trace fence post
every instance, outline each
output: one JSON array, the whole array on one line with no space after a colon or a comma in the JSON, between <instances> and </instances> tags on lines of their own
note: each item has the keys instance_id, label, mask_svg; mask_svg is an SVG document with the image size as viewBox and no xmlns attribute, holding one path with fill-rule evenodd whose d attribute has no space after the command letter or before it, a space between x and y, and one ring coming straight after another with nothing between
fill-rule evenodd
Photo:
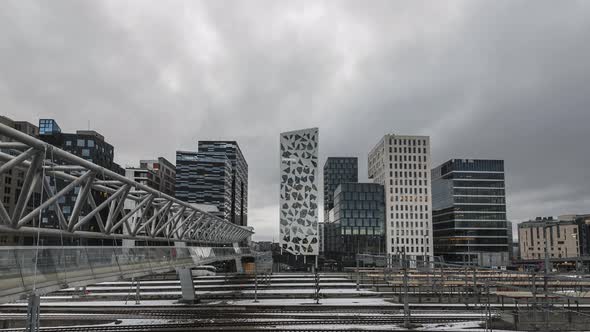
<instances>
[{"instance_id":1,"label":"fence post","mask_svg":"<svg viewBox=\"0 0 590 332\"><path fill-rule=\"evenodd\" d=\"M136 284L136 295L135 302L136 304L140 304L140 280L138 276Z\"/></svg>"},{"instance_id":2,"label":"fence post","mask_svg":"<svg viewBox=\"0 0 590 332\"><path fill-rule=\"evenodd\" d=\"M259 301L257 299L258 280L258 276L256 272L255 274L255 288L254 299L254 303L258 303Z\"/></svg>"},{"instance_id":3,"label":"fence post","mask_svg":"<svg viewBox=\"0 0 590 332\"><path fill-rule=\"evenodd\" d=\"M405 253L404 251L402 258L403 274L404 296L404 327L409 329L410 325L410 312L408 300L408 266Z\"/></svg>"},{"instance_id":4,"label":"fence post","mask_svg":"<svg viewBox=\"0 0 590 332\"><path fill-rule=\"evenodd\" d=\"M358 254L354 257L356 257L356 274L357 272L356 279L356 290L359 291L360 289L360 285L359 275L360 271L359 264L359 259Z\"/></svg>"}]
</instances>

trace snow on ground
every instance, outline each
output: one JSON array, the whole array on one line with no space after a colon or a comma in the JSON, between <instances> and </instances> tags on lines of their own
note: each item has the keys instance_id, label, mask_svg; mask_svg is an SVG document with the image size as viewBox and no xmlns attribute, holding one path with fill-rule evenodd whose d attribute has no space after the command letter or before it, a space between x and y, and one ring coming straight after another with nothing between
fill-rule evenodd
<instances>
[{"instance_id":1,"label":"snow on ground","mask_svg":"<svg viewBox=\"0 0 590 332\"><path fill-rule=\"evenodd\" d=\"M226 278L222 276L217 276L213 277L197 277L193 279L194 283L209 283L224 282ZM180 284L180 280L155 280L143 281L143 279L140 283L141 285L158 284L162 284L173 285ZM311 278L300 277L278 278L274 277L277 275L272 275L270 278L271 282L274 281L277 283L281 283L279 281L305 281L309 282ZM118 285L128 285L132 284L135 285L135 282L127 281L110 281L96 284L95 286L99 286ZM320 281L333 281L352 282L349 278L342 276L344 277L322 277ZM229 281L235 281L239 280L248 281L254 281L255 277L251 277L247 279L236 279L229 277L226 279ZM263 280L263 277L259 275L259 280Z\"/></svg>"},{"instance_id":2,"label":"snow on ground","mask_svg":"<svg viewBox=\"0 0 590 332\"><path fill-rule=\"evenodd\" d=\"M176 306L183 306L187 304L180 303L176 300L142 300L140 304L136 305L134 299L127 301L93 301L81 301L53 302L55 301L48 302L42 301L40 306L99 306L101 307L110 306ZM20 302L16 303L9 303L1 304L0 306L27 306L27 302Z\"/></svg>"},{"instance_id":3,"label":"snow on ground","mask_svg":"<svg viewBox=\"0 0 590 332\"><path fill-rule=\"evenodd\" d=\"M208 305L222 304L237 305L252 305L265 306L288 305L317 305L314 299L259 299L257 304L255 303L251 300L229 300L225 301L221 300L208 302ZM357 307L370 305L373 306L397 306L399 305L388 302L381 298L331 298L327 299L321 299L319 305L328 305L351 306Z\"/></svg>"},{"instance_id":4,"label":"snow on ground","mask_svg":"<svg viewBox=\"0 0 590 332\"><path fill-rule=\"evenodd\" d=\"M461 330L465 330L465 332L485 332L486 330L479 325L483 322L475 321L469 322L446 323L442 324L425 324L421 326L410 329L406 329L401 325L397 324L389 325L375 325L353 324L337 324L314 326L314 330L320 330L324 329L329 330L333 330L337 329L342 331L353 330L380 331L438 331ZM305 330L311 327L308 325L286 325L281 327L297 330ZM514 332L507 330L500 330L494 329L495 332ZM270 327L258 327L262 329L275 329L276 327L268 326Z\"/></svg>"},{"instance_id":5,"label":"snow on ground","mask_svg":"<svg viewBox=\"0 0 590 332\"><path fill-rule=\"evenodd\" d=\"M311 294L315 293L315 289L310 289L297 288L293 289L261 289L257 290L258 294L288 295L289 294ZM321 290L321 294L340 294L363 295L376 295L381 293L367 290L363 290L357 291L351 288L343 289L334 288L336 289L325 288ZM248 289L240 290L235 291L231 290L219 291L198 291L196 295L227 295L254 294L256 290ZM149 291L141 292L142 297L143 296L168 295L181 296L181 290L177 291L167 291L157 292ZM86 297L97 296L126 296L130 294L129 290L126 292L92 293L87 294ZM135 289L130 292L135 294Z\"/></svg>"},{"instance_id":6,"label":"snow on ground","mask_svg":"<svg viewBox=\"0 0 590 332\"><path fill-rule=\"evenodd\" d=\"M135 285L129 285L125 286L90 286L86 287L86 291L95 291L118 290L127 290L131 289L135 290ZM246 283L248 284L227 284L205 285L195 285L195 288L232 288L244 286L254 287L254 284ZM145 286L143 282L140 285L140 289L145 290L173 289L178 290L180 289L180 285ZM315 286L315 283L299 283L273 284L271 282L270 286L275 287L311 287ZM357 284L350 282L339 282L337 283L320 283L320 285L325 287L330 286L346 286L353 287ZM75 291L75 288L66 288L59 291ZM266 285L259 281L259 287L263 287Z\"/></svg>"}]
</instances>

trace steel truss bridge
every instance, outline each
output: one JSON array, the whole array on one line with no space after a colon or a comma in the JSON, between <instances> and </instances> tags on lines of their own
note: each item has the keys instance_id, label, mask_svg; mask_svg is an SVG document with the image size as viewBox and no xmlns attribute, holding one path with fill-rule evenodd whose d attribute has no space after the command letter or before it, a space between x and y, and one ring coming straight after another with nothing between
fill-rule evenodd
<instances>
[{"instance_id":1,"label":"steel truss bridge","mask_svg":"<svg viewBox=\"0 0 590 332\"><path fill-rule=\"evenodd\" d=\"M72 237L114 239L124 239L148 241L179 241L187 243L214 245L232 244L246 239L253 233L251 229L230 223L195 206L177 199L145 185L136 182L123 176L0 123L0 134L12 140L11 142L0 142L0 176L11 170L17 169L26 173L14 210L9 213L5 207L4 203L0 204L0 232L6 233ZM40 225L41 213L49 208L54 209L59 221L55 228L45 228ZM66 217L58 201L67 194L71 195L74 191L78 191L70 214ZM41 201L30 211L26 211L35 192L40 193ZM97 202L91 194L92 190L107 197L103 202ZM65 182L63 188L57 188L49 183L52 178ZM91 222L98 224L98 231L88 231L86 226ZM125 209L126 202L131 204L132 208Z\"/></svg>"},{"instance_id":2,"label":"steel truss bridge","mask_svg":"<svg viewBox=\"0 0 590 332\"><path fill-rule=\"evenodd\" d=\"M61 239L62 246L39 246L21 247L0 247L0 303L28 297L27 331L38 331L40 295L67 287L83 286L98 282L143 276L176 270L181 282L183 300L195 301L195 295L191 267L222 260L235 260L237 269L241 269L241 257L254 255L249 248L240 248L239 244L253 234L253 229L236 225L203 210L198 206L187 203L105 168L0 123L0 126L0 172L0 176L4 181L4 174L20 172L24 175L16 202L11 210L4 202L0 203L0 234L37 238L50 237ZM131 240L132 246L105 247L64 246L63 238ZM133 241L158 242L169 246L151 247L135 247ZM57 221L46 225L43 221L44 215L49 209L55 213ZM65 213L61 206L66 197L73 208Z\"/></svg>"}]
</instances>

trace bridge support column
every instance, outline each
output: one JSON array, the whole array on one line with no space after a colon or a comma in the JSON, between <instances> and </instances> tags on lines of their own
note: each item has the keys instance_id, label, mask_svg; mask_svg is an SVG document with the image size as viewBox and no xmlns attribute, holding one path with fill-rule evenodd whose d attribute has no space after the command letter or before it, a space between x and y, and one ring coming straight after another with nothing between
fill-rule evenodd
<instances>
[{"instance_id":1,"label":"bridge support column","mask_svg":"<svg viewBox=\"0 0 590 332\"><path fill-rule=\"evenodd\" d=\"M233 260L235 261L236 271L238 273L244 273L243 265L242 262L241 257L237 257ZM233 246L237 252L239 249L239 243L233 243Z\"/></svg>"},{"instance_id":2,"label":"bridge support column","mask_svg":"<svg viewBox=\"0 0 590 332\"><path fill-rule=\"evenodd\" d=\"M233 260L235 260L236 270L237 273L244 273L244 270L241 257L238 257Z\"/></svg>"},{"instance_id":3,"label":"bridge support column","mask_svg":"<svg viewBox=\"0 0 590 332\"><path fill-rule=\"evenodd\" d=\"M40 325L40 296L33 293L29 295L28 301L27 314L26 327L25 332L38 332Z\"/></svg>"},{"instance_id":4,"label":"bridge support column","mask_svg":"<svg viewBox=\"0 0 590 332\"><path fill-rule=\"evenodd\" d=\"M193 303L198 302L198 299L196 298L192 272L190 268L180 268L176 270L179 277L181 285L182 297L183 302Z\"/></svg>"}]
</instances>

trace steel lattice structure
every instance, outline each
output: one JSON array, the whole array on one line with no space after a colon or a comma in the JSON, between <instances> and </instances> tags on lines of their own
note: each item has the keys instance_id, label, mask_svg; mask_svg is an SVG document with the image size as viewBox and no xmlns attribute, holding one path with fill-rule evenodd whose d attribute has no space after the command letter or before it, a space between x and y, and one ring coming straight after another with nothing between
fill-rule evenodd
<instances>
[{"instance_id":1,"label":"steel lattice structure","mask_svg":"<svg viewBox=\"0 0 590 332\"><path fill-rule=\"evenodd\" d=\"M0 143L0 176L12 169L19 169L26 172L21 191L13 211L9 214L3 202L0 206L0 232L23 234L59 235L89 238L125 239L159 241L180 241L192 243L227 244L239 242L245 239L253 233L251 229L233 224L202 210L197 207L127 178L0 123L0 133L13 141ZM41 212L51 206L56 212L59 222L58 228L47 228L39 227L37 222ZM58 202L59 198L73 191L77 186L79 190L71 213L67 219ZM28 212L26 208L35 191L43 191L41 202ZM65 187L54 190L48 181L50 177L65 181ZM90 191L98 191L106 194L107 198L98 205ZM98 225L99 231L86 231L83 226L87 224L94 219ZM109 210L105 220L99 212ZM130 209L124 209L125 203L132 202ZM84 215L82 211L90 211Z\"/></svg>"}]
</instances>

